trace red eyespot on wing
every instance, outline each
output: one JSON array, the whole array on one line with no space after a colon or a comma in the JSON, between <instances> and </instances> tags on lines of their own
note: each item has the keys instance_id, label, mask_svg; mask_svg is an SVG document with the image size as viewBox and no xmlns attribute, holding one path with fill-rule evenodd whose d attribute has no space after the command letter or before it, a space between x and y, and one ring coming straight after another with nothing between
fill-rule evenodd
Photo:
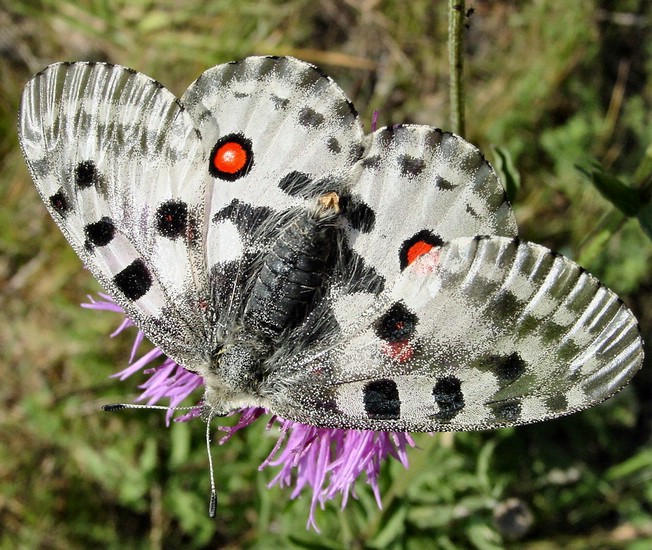
<instances>
[{"instance_id":1,"label":"red eyespot on wing","mask_svg":"<svg viewBox=\"0 0 652 550\"><path fill-rule=\"evenodd\" d=\"M216 143L211 152L210 158L209 171L213 177L229 181L233 181L244 176L249 172L253 165L253 154L251 141L240 134L230 134L223 137Z\"/></svg>"},{"instance_id":2,"label":"red eyespot on wing","mask_svg":"<svg viewBox=\"0 0 652 550\"><path fill-rule=\"evenodd\" d=\"M418 257L428 252L434 248L434 245L423 241L418 241L411 246L407 251L407 264L409 265L413 263Z\"/></svg>"},{"instance_id":3,"label":"red eyespot on wing","mask_svg":"<svg viewBox=\"0 0 652 550\"><path fill-rule=\"evenodd\" d=\"M213 159L213 161L215 168L220 171L232 174L237 172L245 166L248 158L247 153L241 144L234 142L224 143L217 151Z\"/></svg>"},{"instance_id":4,"label":"red eyespot on wing","mask_svg":"<svg viewBox=\"0 0 652 550\"><path fill-rule=\"evenodd\" d=\"M399 252L399 259L400 269L403 270L416 261L421 256L430 252L433 248L440 247L445 243L442 237L426 229L420 231L404 241L401 246Z\"/></svg>"}]
</instances>

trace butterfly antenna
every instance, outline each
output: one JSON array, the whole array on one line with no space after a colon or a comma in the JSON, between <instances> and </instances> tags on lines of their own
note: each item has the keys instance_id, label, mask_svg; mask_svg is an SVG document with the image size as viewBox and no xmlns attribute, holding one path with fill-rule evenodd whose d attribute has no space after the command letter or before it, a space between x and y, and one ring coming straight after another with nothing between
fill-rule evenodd
<instances>
[{"instance_id":1,"label":"butterfly antenna","mask_svg":"<svg viewBox=\"0 0 652 550\"><path fill-rule=\"evenodd\" d=\"M209 506L209 517L213 518L216 516L217 496L211 450L210 422L213 417L212 413L207 420L206 437L206 442L208 458L211 492ZM158 405L154 405L117 403L102 406L102 410L109 412L127 409L147 409L170 410L178 411L181 410L189 410L196 409L196 406L180 407L169 407Z\"/></svg>"},{"instance_id":2,"label":"butterfly antenna","mask_svg":"<svg viewBox=\"0 0 652 550\"><path fill-rule=\"evenodd\" d=\"M217 496L215 483L214 472L211 449L210 423L212 419L212 415L209 415L206 424L207 425L206 432L206 442L208 458L210 480L211 488L211 492L209 506L209 518L215 518L216 514L217 500Z\"/></svg>"},{"instance_id":3,"label":"butterfly antenna","mask_svg":"<svg viewBox=\"0 0 652 550\"><path fill-rule=\"evenodd\" d=\"M179 411L196 409L198 406L174 407L155 405L138 404L128 403L129 404L121 403L117 403L115 404L108 404L102 406L102 410L107 412L111 412L126 409L151 409Z\"/></svg>"}]
</instances>

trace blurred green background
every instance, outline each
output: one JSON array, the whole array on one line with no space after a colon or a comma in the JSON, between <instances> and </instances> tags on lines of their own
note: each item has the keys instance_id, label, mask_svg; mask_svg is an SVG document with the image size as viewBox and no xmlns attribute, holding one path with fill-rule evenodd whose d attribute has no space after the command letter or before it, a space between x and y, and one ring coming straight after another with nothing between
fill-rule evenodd
<instances>
[{"instance_id":1,"label":"blurred green background","mask_svg":"<svg viewBox=\"0 0 652 550\"><path fill-rule=\"evenodd\" d=\"M288 490L265 488L275 472L256 470L276 441L261 422L241 432L224 447L214 447L219 498L217 520L207 518L208 481L203 422L164 426L163 415L153 411L98 412L102 404L135 398L137 379L122 383L106 378L126 364L131 337L107 338L120 319L114 314L82 310L78 304L99 288L70 249L41 204L19 152L15 128L20 92L32 74L59 60L104 60L130 66L155 78L179 95L207 67L252 54L293 55L320 65L347 91L369 129L372 111L379 110L379 125L411 121L449 129L447 1L356 0L212 1L1 0L0 7L0 284L2 288L0 315L0 549L9 548L365 548L652 548L652 376L649 363L626 390L595 409L543 424L485 433L418 435L409 471L394 463L385 467L380 481L385 507L379 511L364 481L343 512L336 500L316 515L323 534L305 531L309 502L306 496L290 502ZM639 318L644 338L652 341L652 246L649 236L650 209L636 197L650 185L652 159L652 9L648 0L567 0L474 1L466 32L467 135L510 180L521 180L513 200L522 236L571 256L623 297ZM595 186L606 179L612 203Z\"/></svg>"}]
</instances>

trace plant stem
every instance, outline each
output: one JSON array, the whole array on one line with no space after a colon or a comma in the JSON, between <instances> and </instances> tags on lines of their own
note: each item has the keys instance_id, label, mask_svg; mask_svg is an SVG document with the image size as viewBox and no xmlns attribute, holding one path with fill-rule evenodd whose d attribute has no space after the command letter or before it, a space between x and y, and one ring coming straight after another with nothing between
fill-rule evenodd
<instances>
[{"instance_id":1,"label":"plant stem","mask_svg":"<svg viewBox=\"0 0 652 550\"><path fill-rule=\"evenodd\" d=\"M466 15L465 4L465 0L449 0L449 26L448 36L450 76L450 116L451 130L458 135L464 136L465 130L464 105L463 64L463 41L464 23Z\"/></svg>"}]
</instances>

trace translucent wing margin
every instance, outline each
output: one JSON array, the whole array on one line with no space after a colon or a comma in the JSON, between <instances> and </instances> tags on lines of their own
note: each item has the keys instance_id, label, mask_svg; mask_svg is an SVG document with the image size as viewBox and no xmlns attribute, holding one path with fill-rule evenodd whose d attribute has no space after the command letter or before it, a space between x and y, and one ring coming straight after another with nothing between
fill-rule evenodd
<instances>
[{"instance_id":1,"label":"translucent wing margin","mask_svg":"<svg viewBox=\"0 0 652 550\"><path fill-rule=\"evenodd\" d=\"M297 421L343 428L421 431L477 430L531 423L564 415L597 404L622 388L642 365L642 343L636 319L618 297L577 264L541 246L505 237L460 238L422 257L405 270L393 288L381 294L376 305L358 315L358 323L342 336L341 344L307 353L294 366L295 373L273 406L274 412Z\"/></svg>"},{"instance_id":2,"label":"translucent wing margin","mask_svg":"<svg viewBox=\"0 0 652 550\"><path fill-rule=\"evenodd\" d=\"M53 218L86 266L147 336L168 355L191 369L204 362L208 340L208 307L199 307L207 304L208 291L204 252L206 183L204 152L200 137L190 118L173 95L155 81L144 75L120 66L82 62L54 64L35 76L27 85L22 98L19 119L19 138L30 171L39 192Z\"/></svg>"}]
</instances>

